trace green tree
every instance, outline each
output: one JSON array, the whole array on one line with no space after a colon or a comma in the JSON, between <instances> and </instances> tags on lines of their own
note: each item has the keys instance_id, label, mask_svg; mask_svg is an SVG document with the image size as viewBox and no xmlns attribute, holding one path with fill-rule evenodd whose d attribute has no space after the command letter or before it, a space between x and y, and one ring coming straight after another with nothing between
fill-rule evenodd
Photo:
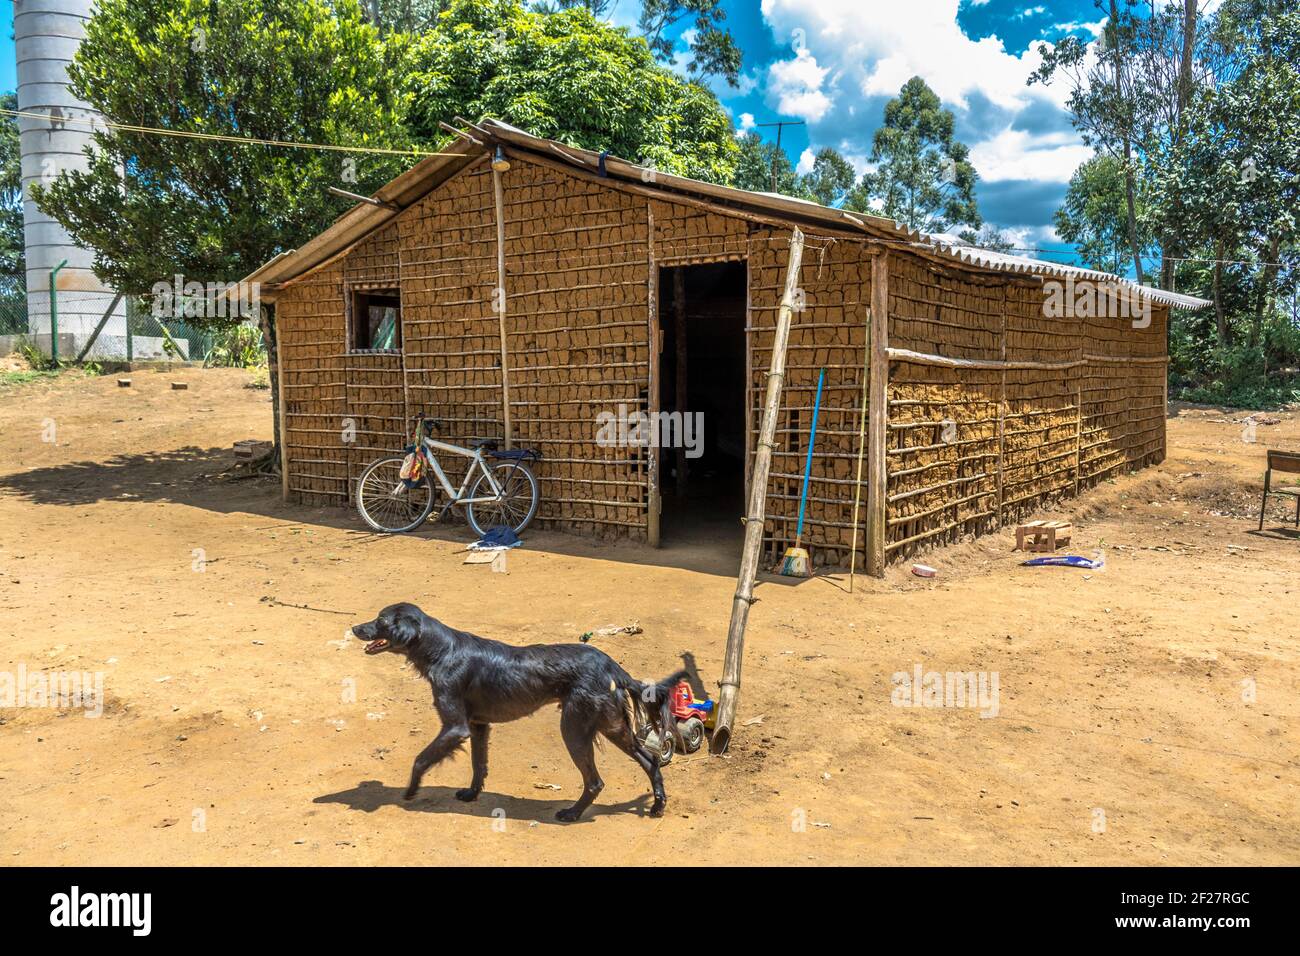
<instances>
[{"instance_id":1,"label":"green tree","mask_svg":"<svg viewBox=\"0 0 1300 956\"><path fill-rule=\"evenodd\" d=\"M617 5L617 0L541 0L532 4L532 8L538 12L547 13L553 13L576 7L581 7L587 10L595 17L599 19L606 19Z\"/></svg>"},{"instance_id":2,"label":"green tree","mask_svg":"<svg viewBox=\"0 0 1300 956\"><path fill-rule=\"evenodd\" d=\"M903 86L899 96L886 105L883 125L875 133L870 160L876 168L865 175L847 199L852 208L868 211L874 207L889 217L925 232L945 232L960 226L976 228L982 223L973 194L977 175L968 158L968 147L954 138L954 114L942 108L939 98L920 77L914 77Z\"/></svg>"},{"instance_id":3,"label":"green tree","mask_svg":"<svg viewBox=\"0 0 1300 956\"><path fill-rule=\"evenodd\" d=\"M813 167L809 173L800 175L784 150L764 140L753 130L738 138L739 152L734 175L729 185L757 192L772 192L775 178L775 192L787 196L805 199L829 206L844 201L855 185L856 173L851 163L832 147L823 147L815 154Z\"/></svg>"},{"instance_id":4,"label":"green tree","mask_svg":"<svg viewBox=\"0 0 1300 956\"><path fill-rule=\"evenodd\" d=\"M1089 268L1119 274L1125 273L1131 256L1129 232L1127 226L1127 199L1123 162L1110 154L1096 155L1079 166L1071 177L1062 207L1054 214L1055 229L1062 239L1075 245L1082 261ZM1153 242L1148 228L1139 229L1139 249L1144 252ZM1146 223L1145 210L1139 208L1136 218L1139 223Z\"/></svg>"},{"instance_id":5,"label":"green tree","mask_svg":"<svg viewBox=\"0 0 1300 956\"><path fill-rule=\"evenodd\" d=\"M26 270L21 169L18 127L16 118L5 116L0 131L0 295L9 298L26 288ZM17 96L11 92L0 96L0 107L9 110L17 110Z\"/></svg>"},{"instance_id":6,"label":"green tree","mask_svg":"<svg viewBox=\"0 0 1300 956\"><path fill-rule=\"evenodd\" d=\"M1126 0L1094 0L1106 23L1096 40L1088 43L1076 37L1064 37L1052 46L1040 45L1041 67L1026 80L1030 84L1064 81L1070 90L1067 104L1073 123L1087 144L1119 161L1124 175L1126 229L1130 255L1138 281L1145 282L1143 224L1139 219L1147 178L1154 174L1153 163L1164 148L1175 147L1187 131L1187 111L1195 93L1222 72L1221 48L1209 42L1212 22L1199 14L1197 0L1167 0L1158 4ZM1173 260L1181 250L1179 234L1175 229L1158 235L1162 252L1161 285L1167 287L1172 277Z\"/></svg>"},{"instance_id":7,"label":"green tree","mask_svg":"<svg viewBox=\"0 0 1300 956\"><path fill-rule=\"evenodd\" d=\"M393 31L411 33L417 33L429 28L439 14L449 7L450 0L362 0L363 7L370 21L383 33Z\"/></svg>"},{"instance_id":8,"label":"green tree","mask_svg":"<svg viewBox=\"0 0 1300 956\"><path fill-rule=\"evenodd\" d=\"M739 151L729 119L711 91L658 65L644 41L600 22L581 6L548 14L527 10L516 0L457 0L417 42L413 54L411 125L417 136L432 138L438 134L437 123L457 115L474 119L490 115L539 135L648 164L663 171L715 182L730 181Z\"/></svg>"},{"instance_id":9,"label":"green tree","mask_svg":"<svg viewBox=\"0 0 1300 956\"><path fill-rule=\"evenodd\" d=\"M855 168L839 152L830 147L824 147L816 152L812 170L801 178L799 184L800 194L823 205L830 206L844 198L854 185L857 178Z\"/></svg>"},{"instance_id":10,"label":"green tree","mask_svg":"<svg viewBox=\"0 0 1300 956\"><path fill-rule=\"evenodd\" d=\"M737 86L742 59L742 53L730 32L723 25L727 16L719 0L644 0L638 19L638 29L657 59L672 63L677 55L670 34L678 22L693 16L693 31L681 36L689 38L690 58L686 65L689 73L696 77L721 76L731 86ZM575 8L585 9L598 19L606 19L617 6L618 0L540 0L531 7L541 13L555 13Z\"/></svg>"},{"instance_id":11,"label":"green tree","mask_svg":"<svg viewBox=\"0 0 1300 956\"><path fill-rule=\"evenodd\" d=\"M1222 7L1219 28L1230 41L1232 66L1216 85L1200 89L1190 105L1186 135L1161 153L1152 187L1156 220L1165 231L1179 230L1189 242L1197 243L1215 260L1236 259L1253 260L1251 303L1246 331L1247 347L1256 348L1263 340L1267 315L1278 297L1286 294L1300 250L1300 55L1300 9L1258 0L1241 0ZM1223 301L1226 262L1217 261L1212 269L1210 295L1214 299L1219 345L1232 345L1231 316Z\"/></svg>"},{"instance_id":12,"label":"green tree","mask_svg":"<svg viewBox=\"0 0 1300 956\"><path fill-rule=\"evenodd\" d=\"M1015 251L1015 242L1004 232L991 224L985 223L977 232L973 230L964 230L958 235L962 240L978 248L996 252L1009 253Z\"/></svg>"},{"instance_id":13,"label":"green tree","mask_svg":"<svg viewBox=\"0 0 1300 956\"><path fill-rule=\"evenodd\" d=\"M795 196L800 194L799 179L787 154L776 146L763 140L757 132L751 131L741 136L738 141L739 151L730 185L742 189L758 192L773 192L773 178L775 174L775 193Z\"/></svg>"},{"instance_id":14,"label":"green tree","mask_svg":"<svg viewBox=\"0 0 1300 956\"><path fill-rule=\"evenodd\" d=\"M69 73L72 90L114 123L235 137L390 149L410 146L402 122L405 103L396 83L395 51L381 43L355 0L333 0L334 15L322 0L101 0ZM89 171L65 171L34 193L43 208L61 221L78 243L96 250L96 271L107 284L130 294L142 294L176 272L205 282L243 277L278 252L308 239L338 216L344 202L327 194L328 185L371 192L411 163L411 158L236 144L111 129L97 133Z\"/></svg>"},{"instance_id":15,"label":"green tree","mask_svg":"<svg viewBox=\"0 0 1300 956\"><path fill-rule=\"evenodd\" d=\"M400 45L385 45L353 0L100 0L69 73L72 91L114 123L226 136L374 148L403 148L409 143L402 120L406 104L398 86ZM48 186L32 190L41 207L61 222L77 243L95 250L95 273L112 288L139 295L179 273L191 282L237 281L283 249L295 247L331 223L346 202L328 195L328 185L369 193L410 164L411 158L250 145L110 129L98 131L87 171L62 171ZM268 319L262 327L273 364L276 359L274 330Z\"/></svg>"},{"instance_id":16,"label":"green tree","mask_svg":"<svg viewBox=\"0 0 1300 956\"><path fill-rule=\"evenodd\" d=\"M743 56L731 33L722 25L727 17L720 0L643 0L638 26L652 51L660 60L671 61L674 56L673 41L669 35L670 29L685 18L694 17L692 38L689 45L691 57L687 64L688 71L695 76L721 76L732 86L737 86Z\"/></svg>"}]
</instances>

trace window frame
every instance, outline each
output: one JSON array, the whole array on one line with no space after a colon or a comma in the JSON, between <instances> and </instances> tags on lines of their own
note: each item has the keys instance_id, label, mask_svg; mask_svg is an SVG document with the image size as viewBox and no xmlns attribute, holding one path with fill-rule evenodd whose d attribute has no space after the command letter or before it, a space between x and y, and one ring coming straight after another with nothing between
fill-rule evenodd
<instances>
[{"instance_id":1,"label":"window frame","mask_svg":"<svg viewBox=\"0 0 1300 956\"><path fill-rule=\"evenodd\" d=\"M368 354L393 355L402 354L404 341L402 296L399 282L367 282L349 283L345 290L346 318L345 327L347 354ZM360 301L368 300L373 296L396 299L395 346L387 348L358 347L358 335L364 321L366 331L369 336L368 302L364 312L358 307Z\"/></svg>"}]
</instances>

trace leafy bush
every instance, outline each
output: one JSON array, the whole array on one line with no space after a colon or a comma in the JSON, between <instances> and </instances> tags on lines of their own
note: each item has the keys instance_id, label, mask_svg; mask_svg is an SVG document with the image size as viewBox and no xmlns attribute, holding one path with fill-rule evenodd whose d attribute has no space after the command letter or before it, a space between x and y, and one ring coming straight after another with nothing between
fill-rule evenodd
<instances>
[{"instance_id":1,"label":"leafy bush","mask_svg":"<svg viewBox=\"0 0 1300 956\"><path fill-rule=\"evenodd\" d=\"M1186 401L1251 409L1273 409L1300 401L1300 371L1293 368L1268 369L1269 347L1234 346L1227 348L1213 348L1199 358L1197 372L1171 372L1171 396Z\"/></svg>"},{"instance_id":2,"label":"leafy bush","mask_svg":"<svg viewBox=\"0 0 1300 956\"><path fill-rule=\"evenodd\" d=\"M32 369L37 371L49 369L52 361L42 353L34 342L25 338L18 343L17 351Z\"/></svg>"},{"instance_id":3,"label":"leafy bush","mask_svg":"<svg viewBox=\"0 0 1300 956\"><path fill-rule=\"evenodd\" d=\"M260 328L245 324L239 324L214 333L212 346L204 357L205 367L222 367L259 368L267 365L268 359Z\"/></svg>"},{"instance_id":4,"label":"leafy bush","mask_svg":"<svg viewBox=\"0 0 1300 956\"><path fill-rule=\"evenodd\" d=\"M257 367L252 378L244 387L251 389L270 389L269 367L265 366Z\"/></svg>"}]
</instances>

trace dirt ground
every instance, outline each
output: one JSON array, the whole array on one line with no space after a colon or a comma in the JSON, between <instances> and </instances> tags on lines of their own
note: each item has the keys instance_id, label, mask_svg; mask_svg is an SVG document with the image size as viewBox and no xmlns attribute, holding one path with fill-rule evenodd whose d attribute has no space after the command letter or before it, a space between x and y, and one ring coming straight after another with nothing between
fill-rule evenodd
<instances>
[{"instance_id":1,"label":"dirt ground","mask_svg":"<svg viewBox=\"0 0 1300 956\"><path fill-rule=\"evenodd\" d=\"M592 628L639 621L644 633L595 640L637 677L660 677L686 661L716 693L737 562L734 549L706 543L653 550L536 532L507 561L508 574L462 564L465 528L444 526L409 537L370 536L350 511L283 504L277 479L226 480L234 440L270 435L270 399L241 370L134 371L129 390L112 376L36 381L0 390L0 672L103 672L104 712L31 706L0 709L0 861L12 864L754 864L1294 864L1299 862L1300 539L1280 501L1260 534L1255 529L1265 447L1300 448L1300 415L1265 415L1252 442L1241 411L1176 409L1170 422L1171 454L1162 466L1109 483L1060 509L1076 522L1075 551L1105 553L1105 571L1021 567L1009 532L927 554L939 577L922 581L904 565L848 594L844 574L823 575L794 586L766 580L751 615L738 729L728 757L678 756L666 770L669 814L651 820L645 776L612 746L597 755L607 789L579 824L557 824L553 812L576 798L580 781L561 743L554 709L494 730L488 788L473 806L451 796L470 776L467 757L434 768L416 802L400 801L412 757L437 731L427 687L393 656L366 657L345 630L387 603L408 598L452 625L516 643L571 641ZM997 674L996 717L976 707L896 707L895 673L923 671Z\"/></svg>"}]
</instances>

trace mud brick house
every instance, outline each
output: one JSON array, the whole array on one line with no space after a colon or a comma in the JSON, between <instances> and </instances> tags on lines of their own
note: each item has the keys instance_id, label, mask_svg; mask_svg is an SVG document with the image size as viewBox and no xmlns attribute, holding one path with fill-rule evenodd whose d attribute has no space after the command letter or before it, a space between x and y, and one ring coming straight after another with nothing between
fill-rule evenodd
<instances>
[{"instance_id":1,"label":"mud brick house","mask_svg":"<svg viewBox=\"0 0 1300 956\"><path fill-rule=\"evenodd\" d=\"M464 126L457 144L411 168L301 248L278 257L250 276L277 317L285 493L303 502L347 505L360 470L378 455L400 448L417 412L441 419L446 440L493 437L542 451L540 524L580 534L629 538L656 546L705 509L740 524L793 228L806 236L768 497L765 547L773 561L794 537L802 468L819 369L826 373L804 538L818 564L848 564L855 490L861 490L860 565L872 571L919 548L988 532L1057 497L1078 495L1103 479L1161 461L1165 454L1167 328L1169 308L1202 308L1203 300L1135 286L1113 275L981 250L909 230L890 220L685 179L527 134L488 119ZM697 459L668 448L614 446L596 440L600 415L702 412L705 431ZM860 446L868 464L856 489Z\"/></svg>"}]
</instances>

